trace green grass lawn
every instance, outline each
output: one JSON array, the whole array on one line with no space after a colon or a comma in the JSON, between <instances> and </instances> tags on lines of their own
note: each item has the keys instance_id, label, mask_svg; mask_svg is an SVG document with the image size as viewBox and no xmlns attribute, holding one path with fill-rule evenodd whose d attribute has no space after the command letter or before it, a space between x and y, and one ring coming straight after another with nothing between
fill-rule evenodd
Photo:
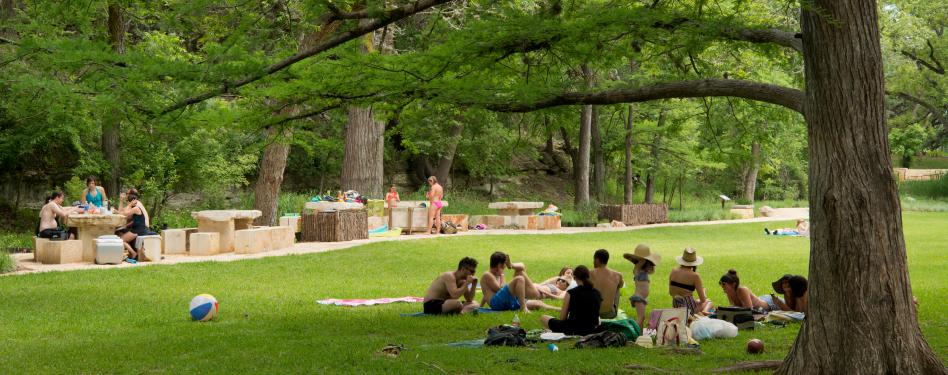
<instances>
[{"instance_id":1,"label":"green grass lawn","mask_svg":"<svg viewBox=\"0 0 948 375\"><path fill-rule=\"evenodd\" d=\"M761 223L669 228L577 235L499 236L448 237L429 240L378 243L335 252L220 263L202 263L0 277L0 373L292 373L441 373L434 365L448 373L620 373L624 364L644 364L673 370L699 372L745 360L783 358L793 341L799 326L742 331L737 339L702 342L703 355L691 356L633 347L599 350L572 350L563 345L559 352L518 348L465 349L443 346L449 342L482 338L486 328L511 321L513 313L447 317L406 318L398 314L421 310L420 303L352 308L317 305L320 298L361 298L421 295L438 272L453 269L461 256L473 256L481 262L478 272L484 271L491 251L504 249L517 261L526 261L530 273L538 280L552 275L563 265L591 264L594 249L608 248L613 256L612 266L628 276L632 266L620 256L640 242L648 243L664 257L654 277L650 308L671 307L665 286L675 257L686 246L695 246L706 262L699 268L714 302L727 301L715 281L730 267L738 270L743 283L758 293L767 293L770 282L785 273L807 273L808 243L806 239L764 237ZM942 360L948 359L948 327L945 323L948 278L941 273L947 268L948 213L909 213L904 214L912 284L921 303L919 320L928 341ZM208 323L189 322L186 308L191 296L209 292L221 300L219 319ZM396 360L374 354L387 343L403 344L409 348ZM744 343L751 337L764 339L767 353L755 357L744 353ZM526 329L541 327L538 313L520 317ZM622 308L630 311L626 297Z\"/></svg>"}]
</instances>

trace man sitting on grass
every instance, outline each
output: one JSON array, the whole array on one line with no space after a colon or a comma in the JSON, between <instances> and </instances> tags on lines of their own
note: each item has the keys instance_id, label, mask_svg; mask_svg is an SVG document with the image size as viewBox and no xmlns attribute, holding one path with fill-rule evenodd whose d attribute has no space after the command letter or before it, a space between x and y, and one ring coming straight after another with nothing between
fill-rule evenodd
<instances>
[{"instance_id":1,"label":"man sitting on grass","mask_svg":"<svg viewBox=\"0 0 948 375\"><path fill-rule=\"evenodd\" d=\"M521 310L525 313L530 313L530 308L536 309L541 308L559 311L557 307L548 305L539 300L542 296L538 288L527 275L523 263L511 263L507 254L498 251L492 254L490 260L490 269L483 274L481 281L483 297L481 303L487 305L495 311ZM515 272L515 276L505 286L504 281L504 268L512 268Z\"/></svg>"},{"instance_id":2,"label":"man sitting on grass","mask_svg":"<svg viewBox=\"0 0 948 375\"><path fill-rule=\"evenodd\" d=\"M478 280L473 276L476 272L477 261L468 256L460 260L456 271L448 271L441 274L432 282L427 291L424 299L423 310L425 314L440 314L467 313L476 309L480 306L473 300ZM459 300L463 294L465 302Z\"/></svg>"},{"instance_id":3,"label":"man sitting on grass","mask_svg":"<svg viewBox=\"0 0 948 375\"><path fill-rule=\"evenodd\" d=\"M599 313L601 318L606 319L612 319L616 317L618 312L618 304L620 295L619 289L625 284L621 273L613 270L608 267L609 254L607 250L603 249L599 249L594 254L594 268L590 273L590 280L595 289L601 294L602 300L601 307Z\"/></svg>"}]
</instances>

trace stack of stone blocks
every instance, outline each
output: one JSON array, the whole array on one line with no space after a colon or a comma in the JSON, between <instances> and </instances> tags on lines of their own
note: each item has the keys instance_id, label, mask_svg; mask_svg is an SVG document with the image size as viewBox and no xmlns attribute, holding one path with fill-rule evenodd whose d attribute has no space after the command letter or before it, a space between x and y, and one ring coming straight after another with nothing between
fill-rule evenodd
<instances>
[{"instance_id":1,"label":"stack of stone blocks","mask_svg":"<svg viewBox=\"0 0 948 375\"><path fill-rule=\"evenodd\" d=\"M471 216L469 220L469 225L474 226L478 224L484 224L490 229L498 229L504 227L516 227L520 229L535 230L541 230L560 229L561 225L561 217L558 215L538 215L533 212L543 207L543 202L494 202L489 205L489 208L499 210L499 215L479 215Z\"/></svg>"}]
</instances>

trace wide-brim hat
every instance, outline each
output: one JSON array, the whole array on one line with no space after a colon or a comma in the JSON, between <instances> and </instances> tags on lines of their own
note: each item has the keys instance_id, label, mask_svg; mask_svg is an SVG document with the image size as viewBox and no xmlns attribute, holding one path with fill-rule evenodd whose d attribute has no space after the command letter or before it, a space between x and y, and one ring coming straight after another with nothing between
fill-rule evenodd
<instances>
[{"instance_id":1,"label":"wide-brim hat","mask_svg":"<svg viewBox=\"0 0 948 375\"><path fill-rule=\"evenodd\" d=\"M651 262L656 266L660 263L661 259L660 255L656 253L652 253L649 246L644 244L638 244L634 250L634 253L630 254L628 253L624 254L624 257L635 264L637 264L642 260L647 260Z\"/></svg>"},{"instance_id":2,"label":"wide-brim hat","mask_svg":"<svg viewBox=\"0 0 948 375\"><path fill-rule=\"evenodd\" d=\"M775 292L779 294L783 294L784 292L782 287L782 283L788 280L794 276L791 274L786 274L781 277L781 278L777 280L772 283L772 286Z\"/></svg>"},{"instance_id":3,"label":"wide-brim hat","mask_svg":"<svg viewBox=\"0 0 948 375\"><path fill-rule=\"evenodd\" d=\"M676 261L683 266L697 266L703 264L703 258L697 255L695 250L689 247L685 249L682 256L676 257Z\"/></svg>"}]
</instances>

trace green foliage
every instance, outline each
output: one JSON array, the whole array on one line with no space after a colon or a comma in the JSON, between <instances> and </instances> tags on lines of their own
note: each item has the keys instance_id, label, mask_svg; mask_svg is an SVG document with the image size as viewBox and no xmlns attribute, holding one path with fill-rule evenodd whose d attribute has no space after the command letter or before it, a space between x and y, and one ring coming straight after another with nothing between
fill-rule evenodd
<instances>
[{"instance_id":1,"label":"green foliage","mask_svg":"<svg viewBox=\"0 0 948 375\"><path fill-rule=\"evenodd\" d=\"M82 193L84 189L86 189L85 179L81 178L77 175L75 175L67 181L62 187L61 189L64 193L65 197L64 204L68 205L69 204L74 201L81 201L82 197Z\"/></svg>"},{"instance_id":2,"label":"green foliage","mask_svg":"<svg viewBox=\"0 0 948 375\"><path fill-rule=\"evenodd\" d=\"M10 253L7 252L6 249L0 249L0 274L2 274L15 271L18 268L17 263Z\"/></svg>"},{"instance_id":3,"label":"green foliage","mask_svg":"<svg viewBox=\"0 0 948 375\"><path fill-rule=\"evenodd\" d=\"M921 181L904 181L899 184L899 188L901 195L917 198L944 199L948 199L948 175L945 175L940 178L935 180Z\"/></svg>"},{"instance_id":4,"label":"green foliage","mask_svg":"<svg viewBox=\"0 0 948 375\"><path fill-rule=\"evenodd\" d=\"M910 168L915 156L923 151L927 140L934 135L934 130L922 126L921 124L915 123L900 128L896 127L891 128L889 134L889 141L892 152L901 156L901 167Z\"/></svg>"}]
</instances>

